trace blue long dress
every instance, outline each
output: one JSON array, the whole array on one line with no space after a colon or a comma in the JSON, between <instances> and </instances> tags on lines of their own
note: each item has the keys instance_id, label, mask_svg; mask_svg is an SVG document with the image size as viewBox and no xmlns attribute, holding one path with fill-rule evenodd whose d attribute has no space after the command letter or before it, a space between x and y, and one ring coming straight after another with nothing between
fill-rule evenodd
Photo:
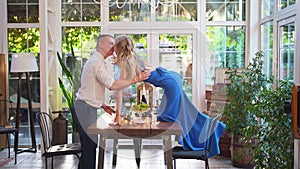
<instances>
[{"instance_id":1,"label":"blue long dress","mask_svg":"<svg viewBox=\"0 0 300 169\"><path fill-rule=\"evenodd\" d=\"M182 129L182 133L181 138L179 142L185 150L199 150L204 149L207 141L203 135L207 128L210 117L203 113L198 110L189 99L185 93L182 88L182 77L178 73L164 69L164 68L159 67L152 71L148 79L144 81L152 84L157 87L164 89L164 94L160 105L158 111L158 115L157 120L161 121L172 122L177 121L175 122L179 123ZM213 134L212 147L209 156L213 156L220 153L218 142L225 129L225 124L219 121Z\"/></svg>"}]
</instances>

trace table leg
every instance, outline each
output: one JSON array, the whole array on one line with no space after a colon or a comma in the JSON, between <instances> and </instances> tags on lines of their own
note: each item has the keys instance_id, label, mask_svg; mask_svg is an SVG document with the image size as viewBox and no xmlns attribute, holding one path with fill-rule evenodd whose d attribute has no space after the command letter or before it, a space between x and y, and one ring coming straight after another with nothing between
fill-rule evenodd
<instances>
[{"instance_id":1,"label":"table leg","mask_svg":"<svg viewBox=\"0 0 300 169\"><path fill-rule=\"evenodd\" d=\"M163 135L164 148L164 152L167 165L167 169L173 169L172 158L172 149L171 136L169 135L165 135L164 137Z\"/></svg>"},{"instance_id":2,"label":"table leg","mask_svg":"<svg viewBox=\"0 0 300 169\"><path fill-rule=\"evenodd\" d=\"M141 153L141 139L133 139L134 143L134 151L135 153L136 163L138 167L139 168L140 168L140 164L141 158L140 159Z\"/></svg>"},{"instance_id":3,"label":"table leg","mask_svg":"<svg viewBox=\"0 0 300 169\"><path fill-rule=\"evenodd\" d=\"M100 135L99 144L99 148L98 163L98 169L103 169L104 167L104 160L106 141L106 136L102 135Z\"/></svg>"},{"instance_id":4,"label":"table leg","mask_svg":"<svg viewBox=\"0 0 300 169\"><path fill-rule=\"evenodd\" d=\"M117 160L117 149L118 139L114 139L113 146L113 159L112 163L115 167Z\"/></svg>"}]
</instances>

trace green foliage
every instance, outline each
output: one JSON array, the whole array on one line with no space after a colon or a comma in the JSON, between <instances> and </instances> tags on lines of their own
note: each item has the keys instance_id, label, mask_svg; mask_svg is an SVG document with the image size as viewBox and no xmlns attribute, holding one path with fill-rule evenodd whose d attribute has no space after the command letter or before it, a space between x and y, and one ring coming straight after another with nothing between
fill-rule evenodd
<instances>
[{"instance_id":1,"label":"green foliage","mask_svg":"<svg viewBox=\"0 0 300 169\"><path fill-rule=\"evenodd\" d=\"M60 78L58 78L59 82L59 85L65 99L68 107L71 112L71 116L72 115L75 113L75 108L74 110L73 103L74 101L76 96L76 92L77 92L80 86L81 69L82 68L77 66L79 66L75 55L74 52L72 45L71 46L71 50L72 56L71 54L72 62L72 70L67 67L64 62L62 57L61 57L59 53L57 53L58 59L61 66L63 72L66 77L67 81L67 84L64 84L62 79ZM72 120L71 124L72 124L73 131L77 131L78 130L73 118L73 116L72 116Z\"/></svg>"},{"instance_id":2,"label":"green foliage","mask_svg":"<svg viewBox=\"0 0 300 169\"><path fill-rule=\"evenodd\" d=\"M86 54L88 56L86 56L87 58L90 54L90 50L91 52L95 47L96 43L95 39L96 40L99 35L100 29L100 27L63 27L62 30L62 47L63 53L68 53L66 52L71 51L71 46L68 44L72 43L72 47L80 50L81 54L82 55Z\"/></svg>"},{"instance_id":3,"label":"green foliage","mask_svg":"<svg viewBox=\"0 0 300 169\"><path fill-rule=\"evenodd\" d=\"M230 133L235 134L245 135L245 129L250 126L257 126L258 122L254 114L249 111L249 107L256 103L260 98L259 97L262 92L268 88L268 86L272 81L272 79L268 79L266 75L263 72L263 63L262 58L263 56L261 52L258 52L249 65L249 66L244 69L240 70L236 69L230 69L225 73L229 75L229 80L231 81L231 85L229 86L227 91L228 93L228 97L230 100L229 104L225 106L223 114L226 119L225 124L226 122L227 129Z\"/></svg>"},{"instance_id":4,"label":"green foliage","mask_svg":"<svg viewBox=\"0 0 300 169\"><path fill-rule=\"evenodd\" d=\"M39 53L40 49L40 34L39 29L35 28L9 28L8 31L8 47L9 53L29 52L35 53Z\"/></svg>"},{"instance_id":5,"label":"green foliage","mask_svg":"<svg viewBox=\"0 0 300 169\"><path fill-rule=\"evenodd\" d=\"M279 168L277 169L293 168L293 158L294 154L293 150L292 125L292 119L291 114L284 113L284 100L291 100L292 93L291 92L292 88L292 84L289 80L280 81L280 86L274 89L265 90L262 94L261 92L260 100L253 105L250 110L252 112L259 118L261 122L259 126L256 127L260 130L256 132L259 143L253 148L254 152L254 157L257 168ZM250 126L247 130L251 130Z\"/></svg>"},{"instance_id":6,"label":"green foliage","mask_svg":"<svg viewBox=\"0 0 300 169\"><path fill-rule=\"evenodd\" d=\"M291 100L291 95L292 83L287 80L283 81L280 81L280 85L276 88L272 88L271 86L273 79L266 76L263 72L263 52L258 52L246 69L240 72L236 69L232 69L226 72L229 76L232 85L228 89L228 96L230 100L229 104L225 106L223 114L226 118L225 122L227 127L227 130L233 134L237 134L242 135L245 145L251 146L253 151L252 155L252 159L255 163L257 168L293 168L293 150L292 127L291 114L284 114L284 100ZM253 138L257 139L257 145L246 144L252 142Z\"/></svg>"}]
</instances>

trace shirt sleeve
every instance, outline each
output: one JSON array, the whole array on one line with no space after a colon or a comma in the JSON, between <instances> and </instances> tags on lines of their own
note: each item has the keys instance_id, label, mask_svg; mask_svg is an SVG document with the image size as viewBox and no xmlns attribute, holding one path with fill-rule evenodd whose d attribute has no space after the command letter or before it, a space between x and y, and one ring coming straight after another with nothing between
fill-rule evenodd
<instances>
[{"instance_id":1,"label":"shirt sleeve","mask_svg":"<svg viewBox=\"0 0 300 169\"><path fill-rule=\"evenodd\" d=\"M102 64L99 64L96 70L97 70L96 73L96 77L98 81L102 82L105 86L105 87L109 89L112 85L114 81L113 74L113 72L110 72L107 67L105 63L103 61Z\"/></svg>"}]
</instances>

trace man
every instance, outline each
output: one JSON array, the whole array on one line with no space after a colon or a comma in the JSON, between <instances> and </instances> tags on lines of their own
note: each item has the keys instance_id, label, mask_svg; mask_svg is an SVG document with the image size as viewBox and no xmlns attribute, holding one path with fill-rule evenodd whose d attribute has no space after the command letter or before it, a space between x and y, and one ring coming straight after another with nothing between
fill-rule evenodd
<instances>
[{"instance_id":1,"label":"man","mask_svg":"<svg viewBox=\"0 0 300 169\"><path fill-rule=\"evenodd\" d=\"M105 105L104 101L105 97L105 88L112 90L120 90L132 84L146 79L149 77L150 73L142 72L135 77L134 79L130 80L114 80L113 76L113 72L109 71L107 67L105 59L113 54L114 38L110 35L100 35L97 41L96 50L90 57L84 66L81 78L81 86L78 91L76 100L74 104L76 113L75 118L75 122L77 123L81 142L82 152L79 164L79 169L95 169L96 157L97 139L98 141L97 135L89 135L86 133L87 127L97 120L97 109L101 107L108 113L114 113L114 110L110 107ZM121 110L116 110L116 114L119 115Z\"/></svg>"}]
</instances>

